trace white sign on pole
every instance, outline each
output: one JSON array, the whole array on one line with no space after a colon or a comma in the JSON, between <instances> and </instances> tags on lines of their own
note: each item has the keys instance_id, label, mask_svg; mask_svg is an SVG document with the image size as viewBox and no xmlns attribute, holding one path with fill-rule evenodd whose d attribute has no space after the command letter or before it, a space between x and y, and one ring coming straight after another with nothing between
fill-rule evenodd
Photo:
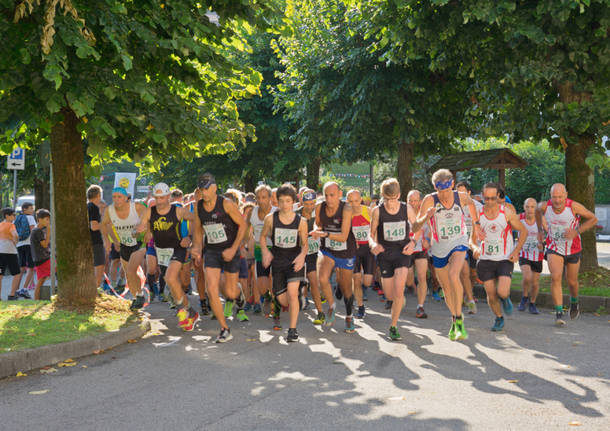
<instances>
[{"instance_id":1,"label":"white sign on pole","mask_svg":"<svg viewBox=\"0 0 610 431\"><path fill-rule=\"evenodd\" d=\"M25 150L17 146L7 158L7 170L24 170L25 166Z\"/></svg>"},{"instance_id":2,"label":"white sign on pole","mask_svg":"<svg viewBox=\"0 0 610 431\"><path fill-rule=\"evenodd\" d=\"M134 197L136 179L137 173L120 173L116 172L115 175L114 187L121 187L125 188L128 193L133 197Z\"/></svg>"}]
</instances>

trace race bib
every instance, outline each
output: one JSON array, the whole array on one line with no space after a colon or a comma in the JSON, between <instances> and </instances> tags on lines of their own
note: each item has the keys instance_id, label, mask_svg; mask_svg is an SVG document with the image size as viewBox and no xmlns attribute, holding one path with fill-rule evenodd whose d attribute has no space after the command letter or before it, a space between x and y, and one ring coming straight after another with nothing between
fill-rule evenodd
<instances>
[{"instance_id":1,"label":"race bib","mask_svg":"<svg viewBox=\"0 0 610 431\"><path fill-rule=\"evenodd\" d=\"M314 239L313 237L309 237L308 240L308 253L306 254L310 255L318 252L320 248L320 243L319 239Z\"/></svg>"},{"instance_id":2,"label":"race bib","mask_svg":"<svg viewBox=\"0 0 610 431\"><path fill-rule=\"evenodd\" d=\"M362 226L352 226L352 231L355 237L356 241L368 241L370 233L370 225L366 225Z\"/></svg>"},{"instance_id":3,"label":"race bib","mask_svg":"<svg viewBox=\"0 0 610 431\"><path fill-rule=\"evenodd\" d=\"M562 225L557 225L553 224L551 232L552 238L555 241L565 241L565 233L567 229Z\"/></svg>"},{"instance_id":4,"label":"race bib","mask_svg":"<svg viewBox=\"0 0 610 431\"><path fill-rule=\"evenodd\" d=\"M343 251L347 250L347 242L342 242L326 238L326 245L330 250L337 251Z\"/></svg>"},{"instance_id":5,"label":"race bib","mask_svg":"<svg viewBox=\"0 0 610 431\"><path fill-rule=\"evenodd\" d=\"M165 267L169 266L170 261L172 256L173 256L174 250L173 248L159 248L155 247L155 249L157 257L158 264L161 266L165 266Z\"/></svg>"},{"instance_id":6,"label":"race bib","mask_svg":"<svg viewBox=\"0 0 610 431\"><path fill-rule=\"evenodd\" d=\"M297 229L293 229L275 228L274 241L274 246L281 248L293 248L297 246L298 231Z\"/></svg>"},{"instance_id":7,"label":"race bib","mask_svg":"<svg viewBox=\"0 0 610 431\"><path fill-rule=\"evenodd\" d=\"M523 251L528 252L534 252L539 251L538 246L538 242L537 238L533 237L528 237L523 247Z\"/></svg>"},{"instance_id":8,"label":"race bib","mask_svg":"<svg viewBox=\"0 0 610 431\"><path fill-rule=\"evenodd\" d=\"M218 244L227 241L227 236L223 224L219 223L209 224L203 225L205 232L206 237L209 244Z\"/></svg>"},{"instance_id":9,"label":"race bib","mask_svg":"<svg viewBox=\"0 0 610 431\"><path fill-rule=\"evenodd\" d=\"M122 244L129 247L132 247L137 245L137 241L135 237L136 233L135 228L132 230L121 230L118 234L121 245Z\"/></svg>"},{"instance_id":10,"label":"race bib","mask_svg":"<svg viewBox=\"0 0 610 431\"><path fill-rule=\"evenodd\" d=\"M386 241L395 242L404 240L406 237L406 221L399 221L397 222L384 222L383 225L384 238Z\"/></svg>"},{"instance_id":11,"label":"race bib","mask_svg":"<svg viewBox=\"0 0 610 431\"><path fill-rule=\"evenodd\" d=\"M484 242L484 254L487 256L498 256L502 254L501 249L501 241L496 239L486 239Z\"/></svg>"},{"instance_id":12,"label":"race bib","mask_svg":"<svg viewBox=\"0 0 610 431\"><path fill-rule=\"evenodd\" d=\"M462 235L461 226L461 218L446 218L440 217L437 219L438 223L438 232L441 238L445 240L451 240L456 238Z\"/></svg>"}]
</instances>

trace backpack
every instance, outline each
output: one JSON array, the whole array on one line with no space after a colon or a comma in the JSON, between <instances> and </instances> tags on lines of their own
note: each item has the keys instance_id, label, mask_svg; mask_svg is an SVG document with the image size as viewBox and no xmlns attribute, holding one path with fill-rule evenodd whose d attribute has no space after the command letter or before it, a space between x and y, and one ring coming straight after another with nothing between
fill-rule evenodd
<instances>
[{"instance_id":1,"label":"backpack","mask_svg":"<svg viewBox=\"0 0 610 431\"><path fill-rule=\"evenodd\" d=\"M27 217L24 213L17 216L17 217L14 223L16 227L17 232L19 241L27 240L31 233L30 228L29 222Z\"/></svg>"}]
</instances>

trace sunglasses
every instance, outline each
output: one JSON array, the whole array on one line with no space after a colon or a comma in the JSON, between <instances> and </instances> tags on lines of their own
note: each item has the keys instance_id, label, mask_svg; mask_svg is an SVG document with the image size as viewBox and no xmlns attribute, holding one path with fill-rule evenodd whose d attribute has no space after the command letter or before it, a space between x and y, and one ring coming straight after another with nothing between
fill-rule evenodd
<instances>
[{"instance_id":1,"label":"sunglasses","mask_svg":"<svg viewBox=\"0 0 610 431\"><path fill-rule=\"evenodd\" d=\"M492 197L484 197L482 198L486 201L494 201L498 199L498 198L494 196Z\"/></svg>"}]
</instances>

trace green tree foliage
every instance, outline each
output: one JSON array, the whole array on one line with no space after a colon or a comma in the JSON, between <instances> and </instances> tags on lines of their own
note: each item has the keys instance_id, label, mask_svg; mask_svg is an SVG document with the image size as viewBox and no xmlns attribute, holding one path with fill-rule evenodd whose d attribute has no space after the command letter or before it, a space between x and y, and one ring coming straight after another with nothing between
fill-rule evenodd
<instances>
[{"instance_id":1,"label":"green tree foliage","mask_svg":"<svg viewBox=\"0 0 610 431\"><path fill-rule=\"evenodd\" d=\"M449 74L448 79L470 79L469 93L472 101L471 118L479 123L481 132L498 134L509 133L516 137L546 138L557 146L562 145L566 152L566 183L571 196L590 208L594 206L594 188L592 171L586 161L591 152L601 145L601 137L608 134L610 113L610 45L609 41L610 9L606 0L545 0L534 2L468 0L459 2L446 0L407 0L395 3L376 0L359 5L372 24L370 35L391 48L385 55L388 60L406 64L424 58L431 70ZM583 267L597 266L594 234L588 231L583 238L585 247Z\"/></svg>"},{"instance_id":2,"label":"green tree foliage","mask_svg":"<svg viewBox=\"0 0 610 431\"><path fill-rule=\"evenodd\" d=\"M239 119L235 99L257 92L261 77L259 73L236 63L228 52L246 49L236 29L261 22L270 6L265 2L248 3L230 0L221 2L96 0L0 0L0 123L5 124L15 118L25 123L30 130L50 135L56 188L63 191L56 202L58 225L57 239L60 297L70 303L90 302L95 294L88 262L80 263L91 255L90 247L81 239L87 237L87 224L84 204L75 208L75 203L83 201L85 185L82 168L83 136L88 140L88 151L96 162L106 154L115 155L126 154L136 161L147 160L158 163L169 155L188 157L231 149L254 131Z\"/></svg>"}]
</instances>

